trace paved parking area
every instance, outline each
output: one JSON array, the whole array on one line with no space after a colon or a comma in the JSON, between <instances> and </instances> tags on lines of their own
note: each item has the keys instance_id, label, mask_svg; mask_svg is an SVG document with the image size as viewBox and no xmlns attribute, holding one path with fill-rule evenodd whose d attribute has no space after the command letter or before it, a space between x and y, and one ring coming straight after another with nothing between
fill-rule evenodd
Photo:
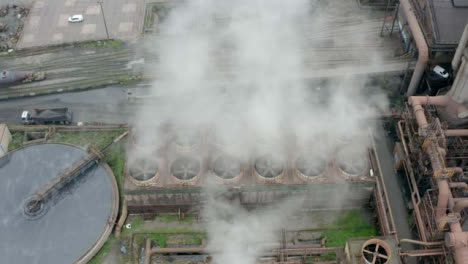
<instances>
[{"instance_id":1,"label":"paved parking area","mask_svg":"<svg viewBox=\"0 0 468 264\"><path fill-rule=\"evenodd\" d=\"M126 40L132 40L139 36L141 31L144 18L144 0L103 0L102 7L102 11L100 4L95 0L36 0L25 24L22 35L17 46L18 49L40 46L55 45L65 43L105 39L107 38L104 21L105 20L110 38ZM74 14L82 14L85 20L80 23L68 23L68 17Z\"/></svg>"}]
</instances>

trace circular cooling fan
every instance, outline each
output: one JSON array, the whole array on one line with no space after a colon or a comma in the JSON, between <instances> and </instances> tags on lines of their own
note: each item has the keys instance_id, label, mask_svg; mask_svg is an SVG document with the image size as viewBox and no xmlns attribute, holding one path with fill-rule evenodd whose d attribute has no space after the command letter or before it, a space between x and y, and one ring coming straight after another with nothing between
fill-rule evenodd
<instances>
[{"instance_id":1,"label":"circular cooling fan","mask_svg":"<svg viewBox=\"0 0 468 264\"><path fill-rule=\"evenodd\" d=\"M259 158L255 161L255 169L257 173L266 178L274 178L278 176L283 172L284 164L279 158L275 157L272 155L268 154Z\"/></svg>"},{"instance_id":2,"label":"circular cooling fan","mask_svg":"<svg viewBox=\"0 0 468 264\"><path fill-rule=\"evenodd\" d=\"M189 147L193 147L199 144L201 137L200 131L196 130L197 131L192 131L190 132L186 131L177 133L175 140L176 144L182 147L186 147L185 148Z\"/></svg>"},{"instance_id":3,"label":"circular cooling fan","mask_svg":"<svg viewBox=\"0 0 468 264\"><path fill-rule=\"evenodd\" d=\"M338 165L341 170L346 173L352 176L355 176L362 175L366 169L368 164L367 163L366 154L365 152L355 151L351 151L343 150L338 154L337 159Z\"/></svg>"},{"instance_id":4,"label":"circular cooling fan","mask_svg":"<svg viewBox=\"0 0 468 264\"><path fill-rule=\"evenodd\" d=\"M200 171L201 167L200 163L197 159L189 157L180 157L175 160L172 164L170 170L172 175L178 179L183 180L188 180L192 179L198 175Z\"/></svg>"},{"instance_id":5,"label":"circular cooling fan","mask_svg":"<svg viewBox=\"0 0 468 264\"><path fill-rule=\"evenodd\" d=\"M232 179L240 175L241 171L241 163L237 160L234 158L225 155L221 155L214 160L213 165L213 172L218 176L223 179Z\"/></svg>"},{"instance_id":6,"label":"circular cooling fan","mask_svg":"<svg viewBox=\"0 0 468 264\"><path fill-rule=\"evenodd\" d=\"M338 165L342 171L352 176L357 176L363 174L367 167L367 163L366 156L364 155L358 155L354 156L349 156L338 159Z\"/></svg>"},{"instance_id":7,"label":"circular cooling fan","mask_svg":"<svg viewBox=\"0 0 468 264\"><path fill-rule=\"evenodd\" d=\"M362 251L362 255L366 263L371 264L383 264L387 263L390 257L390 250L388 246L385 242L376 239L372 239L370 240L364 244Z\"/></svg>"},{"instance_id":8,"label":"circular cooling fan","mask_svg":"<svg viewBox=\"0 0 468 264\"><path fill-rule=\"evenodd\" d=\"M314 153L303 153L296 161L296 167L302 175L309 177L315 177L320 175L325 171L327 164L327 160L324 156Z\"/></svg>"},{"instance_id":9,"label":"circular cooling fan","mask_svg":"<svg viewBox=\"0 0 468 264\"><path fill-rule=\"evenodd\" d=\"M131 162L130 168L129 169L129 173L131 177L139 181L144 181L148 180L152 178L157 174L158 170L158 166L156 162L154 161L142 158L137 158L135 161Z\"/></svg>"}]
</instances>

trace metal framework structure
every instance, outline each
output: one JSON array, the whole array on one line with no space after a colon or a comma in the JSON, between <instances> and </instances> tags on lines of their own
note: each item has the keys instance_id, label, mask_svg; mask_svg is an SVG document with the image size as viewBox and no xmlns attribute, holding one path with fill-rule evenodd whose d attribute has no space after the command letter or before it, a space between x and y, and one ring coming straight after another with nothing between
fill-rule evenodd
<instances>
[{"instance_id":1,"label":"metal framework structure","mask_svg":"<svg viewBox=\"0 0 468 264\"><path fill-rule=\"evenodd\" d=\"M463 222L466 218L464 210L459 214L452 212L453 208L449 201L449 207L439 208L440 193L437 183L441 180L446 180L450 183L463 181L464 175L456 175L451 168L459 167L466 171L468 167L468 140L462 136L446 137L446 125L439 120L436 109L429 105L421 110L427 118L428 126L423 129L418 125L415 115L408 106L397 125L397 132L401 145L396 144L395 153L399 151L396 149L401 147L404 154L399 160L398 171L405 175L410 192L410 197L413 209L414 229L422 242L435 242L439 241L442 246L433 247L424 245L424 251L417 254L413 252L405 252L406 256L418 256L422 262L431 263L452 263L452 251L442 243L447 232L450 232L449 225L460 221L460 214ZM437 170L433 163L435 159L431 159L431 146L439 146L438 152L442 163L442 170ZM453 200L463 197L462 191L452 190ZM447 213L442 224L436 215L441 210Z\"/></svg>"}]
</instances>

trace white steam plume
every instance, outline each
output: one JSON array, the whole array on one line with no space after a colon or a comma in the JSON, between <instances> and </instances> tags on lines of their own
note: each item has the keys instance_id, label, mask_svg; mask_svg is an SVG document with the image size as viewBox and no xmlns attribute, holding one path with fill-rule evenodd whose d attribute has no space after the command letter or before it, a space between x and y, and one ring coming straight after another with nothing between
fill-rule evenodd
<instances>
[{"instance_id":1,"label":"white steam plume","mask_svg":"<svg viewBox=\"0 0 468 264\"><path fill-rule=\"evenodd\" d=\"M328 60L315 55L310 46L319 45L320 37L327 34L327 16L316 11L315 2L304 0L199 0L186 2L173 9L169 16L160 27L160 33L149 42L160 60L149 71L159 79L152 87L152 92L159 100L145 106L136 123L138 137L154 143L145 145L150 147L158 141L157 127L167 123L183 126L188 129L205 124L215 128L218 137L230 152L247 160L250 154L263 148L285 155L284 146L294 144L306 147L320 145L320 150L330 153L345 139L350 139L364 150L369 143L366 135L370 120L386 107L386 99L381 93L367 94L363 90L364 80L343 75L340 79L329 80L321 86L313 85L301 77L309 74L315 61ZM246 254L242 243L272 240L274 232L287 214L267 210L252 214L235 205L209 198L204 211L208 219L207 228L211 242L208 247L216 256L214 262L226 264L252 264L262 249ZM380 60L378 54L372 54L375 64ZM317 37L304 32L317 31ZM283 205L282 210L293 207ZM272 214L278 216L274 220Z\"/></svg>"}]
</instances>

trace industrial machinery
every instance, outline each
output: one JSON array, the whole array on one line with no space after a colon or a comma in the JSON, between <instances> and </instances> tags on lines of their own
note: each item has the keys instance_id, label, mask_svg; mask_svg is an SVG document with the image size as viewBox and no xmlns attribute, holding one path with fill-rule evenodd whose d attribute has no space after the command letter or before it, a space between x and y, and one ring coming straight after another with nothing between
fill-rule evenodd
<instances>
[{"instance_id":1,"label":"industrial machinery","mask_svg":"<svg viewBox=\"0 0 468 264\"><path fill-rule=\"evenodd\" d=\"M370 173L370 153L365 147L344 143L327 156L313 148L304 149L300 144L296 146L272 146L262 142L257 149L246 149L244 154L236 151L231 151L230 146L219 144L214 131L210 126L205 126L196 131L185 132L178 127L164 128L154 132L162 139L156 146L141 144L134 139L128 155L125 173L124 193L129 213L149 216L160 213L197 212L205 197L202 187L212 184L228 190L224 194L231 199L237 199L243 205L248 208L275 203L287 198L298 196L304 198L303 206L304 210L334 210L337 203L343 209L362 208L374 193L376 183L374 175ZM351 155L353 163L345 162L345 155ZM331 202L330 196L336 197L335 204Z\"/></svg>"},{"instance_id":2,"label":"industrial machinery","mask_svg":"<svg viewBox=\"0 0 468 264\"><path fill-rule=\"evenodd\" d=\"M448 129L447 123L440 120L435 106L443 104L456 104L447 96L428 97L418 96L411 96L409 100L409 105L397 125L398 137L401 142L396 144L394 152L395 168L408 179L412 212L415 223L415 230L424 246L424 250L417 256L423 261L430 259L431 263L446 263L454 260L457 263L466 263L468 254L468 234L463 226L468 216L465 211L468 204L466 198L467 183L468 178L465 174L466 165L468 160L466 155L468 130L462 129Z\"/></svg>"},{"instance_id":3,"label":"industrial machinery","mask_svg":"<svg viewBox=\"0 0 468 264\"><path fill-rule=\"evenodd\" d=\"M45 72L12 72L4 70L5 71L1 71L0 76L0 85L8 85L18 83L25 83L37 81L41 81L47 78Z\"/></svg>"}]
</instances>

